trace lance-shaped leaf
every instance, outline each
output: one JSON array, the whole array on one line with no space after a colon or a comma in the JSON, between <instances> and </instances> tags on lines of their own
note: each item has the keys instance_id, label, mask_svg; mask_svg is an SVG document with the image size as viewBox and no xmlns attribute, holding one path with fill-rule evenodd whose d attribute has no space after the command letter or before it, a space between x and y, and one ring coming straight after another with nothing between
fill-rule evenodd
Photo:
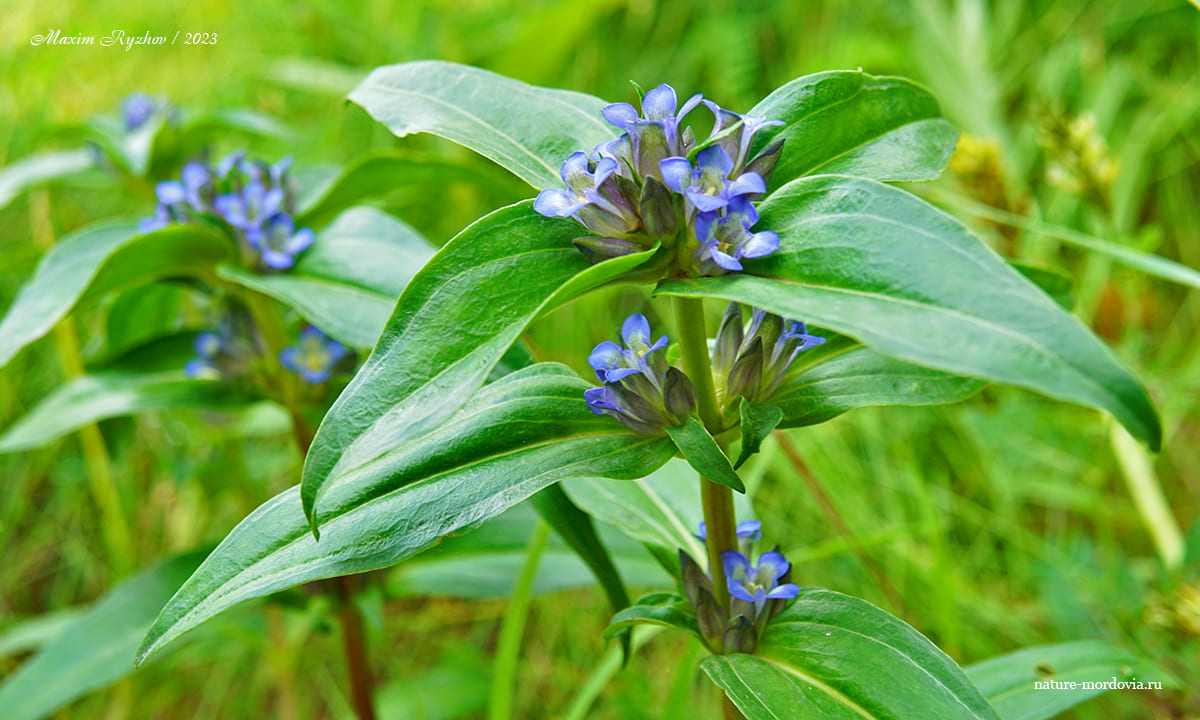
<instances>
[{"instance_id":1,"label":"lance-shaped leaf","mask_svg":"<svg viewBox=\"0 0 1200 720\"><path fill-rule=\"evenodd\" d=\"M621 610L630 604L628 593L620 573L606 545L601 539L590 516L573 503L558 484L548 487L533 496L530 501L544 521L552 527L559 538L568 545L591 570L600 584L614 612Z\"/></svg>"},{"instance_id":2,"label":"lance-shaped leaf","mask_svg":"<svg viewBox=\"0 0 1200 720\"><path fill-rule=\"evenodd\" d=\"M733 489L740 493L745 493L745 487L729 460L702 422L694 416L688 416L683 426L667 426L666 432L689 464L704 477Z\"/></svg>"},{"instance_id":3,"label":"lance-shaped leaf","mask_svg":"<svg viewBox=\"0 0 1200 720\"><path fill-rule=\"evenodd\" d=\"M784 417L783 411L778 405L772 404L753 405L743 397L739 407L739 413L741 420L741 445L738 458L734 465L735 470L740 467L743 463L760 450L762 443L773 430L780 425Z\"/></svg>"},{"instance_id":4,"label":"lance-shaped leaf","mask_svg":"<svg viewBox=\"0 0 1200 720\"><path fill-rule=\"evenodd\" d=\"M1164 687L1177 687L1177 681L1149 661L1098 640L1085 640L1058 644L1024 648L1015 652L983 661L966 668L967 674L992 704L1004 720L1047 720L1069 708L1090 698L1121 687L1118 683L1159 682ZM1076 687L1056 685L1050 681L1077 683ZM1046 683L1041 689L1036 683ZM1083 683L1091 683L1085 690Z\"/></svg>"},{"instance_id":5,"label":"lance-shaped leaf","mask_svg":"<svg viewBox=\"0 0 1200 720\"><path fill-rule=\"evenodd\" d=\"M376 347L323 420L305 464L302 487L305 511L311 519L318 496L340 475L351 472L397 444L428 431L458 409L484 381L505 352L536 316L635 268L652 254L652 250L591 266L571 244L579 227L570 221L541 217L527 201L494 212L462 231L436 254L406 287Z\"/></svg>"},{"instance_id":6,"label":"lance-shaped leaf","mask_svg":"<svg viewBox=\"0 0 1200 720\"><path fill-rule=\"evenodd\" d=\"M32 658L22 665L0 685L0 714L7 720L35 720L49 715L73 700L93 690L107 685L132 672L134 655L138 643L163 603L200 563L205 551L197 551L171 558L123 582L71 623L60 635L49 642Z\"/></svg>"},{"instance_id":7,"label":"lance-shaped leaf","mask_svg":"<svg viewBox=\"0 0 1200 720\"><path fill-rule=\"evenodd\" d=\"M600 115L606 101L589 95L563 90L536 87L481 69L442 61L419 61L377 68L348 95L349 100L359 105L399 137L424 131L459 143L495 161L537 189L562 185L559 170L564 160L575 151L588 150L618 134Z\"/></svg>"},{"instance_id":8,"label":"lance-shaped leaf","mask_svg":"<svg viewBox=\"0 0 1200 720\"><path fill-rule=\"evenodd\" d=\"M0 435L0 453L16 452L45 445L88 424L104 419L156 410L183 408L229 408L247 405L256 399L220 380L187 378L184 372L185 365L194 355L195 333L184 333L153 341L133 350L110 364L72 379L57 388Z\"/></svg>"},{"instance_id":9,"label":"lance-shaped leaf","mask_svg":"<svg viewBox=\"0 0 1200 720\"><path fill-rule=\"evenodd\" d=\"M319 226L346 208L368 199L378 198L403 187L439 187L451 182L467 182L498 192L504 191L506 185L515 185L507 174L484 163L477 163L482 167L471 167L459 162L430 159L413 159L410 153L390 149L369 153L358 158L339 171L327 174L304 187L298 201L297 224L301 226Z\"/></svg>"},{"instance_id":10,"label":"lance-shaped leaf","mask_svg":"<svg viewBox=\"0 0 1200 720\"><path fill-rule=\"evenodd\" d=\"M304 252L294 267L284 274L259 274L234 266L220 266L219 276L275 298L297 310L305 319L339 341L355 347L371 348L378 339L404 286L435 252L435 247L410 226L378 210L362 207L346 211L320 233L311 248Z\"/></svg>"},{"instance_id":11,"label":"lance-shaped leaf","mask_svg":"<svg viewBox=\"0 0 1200 720\"><path fill-rule=\"evenodd\" d=\"M779 87L747 113L751 116L783 121L784 125L765 128L755 136L755 148L760 150L778 138L785 138L782 153L771 179L773 189L803 175L833 173L860 176L883 181L919 181L939 177L955 147L959 132L942 117L936 99L923 87L903 78L874 76L858 71L831 71L804 76Z\"/></svg>"},{"instance_id":12,"label":"lance-shaped leaf","mask_svg":"<svg viewBox=\"0 0 1200 720\"><path fill-rule=\"evenodd\" d=\"M43 256L33 278L21 289L0 325L0 368L21 349L47 332L78 303L164 277L180 275L194 276L208 272L218 263L235 257L236 248L231 239L200 227L177 225L146 234L137 233L136 224L120 222L91 226L66 236Z\"/></svg>"},{"instance_id":13,"label":"lance-shaped leaf","mask_svg":"<svg viewBox=\"0 0 1200 720\"><path fill-rule=\"evenodd\" d=\"M94 167L96 163L96 156L86 149L45 152L11 163L0 169L0 209L4 208L14 199L28 190L72 176Z\"/></svg>"},{"instance_id":14,"label":"lance-shaped leaf","mask_svg":"<svg viewBox=\"0 0 1200 720\"><path fill-rule=\"evenodd\" d=\"M609 625L603 632L604 639L609 639L636 625L651 624L689 632L699 639L701 635L696 618L691 612L686 600L672 593L656 593L639 599L635 604L614 615Z\"/></svg>"},{"instance_id":15,"label":"lance-shaped leaf","mask_svg":"<svg viewBox=\"0 0 1200 720\"><path fill-rule=\"evenodd\" d=\"M566 477L591 476L631 479L646 475L664 463L675 452L668 439L634 435L610 419L592 414L582 396L588 384L564 366L547 363L520 370L480 389L460 411L423 434L395 444L330 487L317 511L322 537L316 541L302 511L298 488L287 490L254 511L234 529L168 604L147 636L138 657L144 659L187 630L239 602L308 581L387 567L438 542L442 536L472 528L551 484Z\"/></svg>"},{"instance_id":16,"label":"lance-shaped leaf","mask_svg":"<svg viewBox=\"0 0 1200 720\"><path fill-rule=\"evenodd\" d=\"M902 190L866 179L819 175L794 181L770 196L760 208L760 226L778 231L781 248L771 256L746 262L747 272L716 277L666 281L659 291L668 294L732 299L845 334L891 357L954 374L1025 387L1059 399L1108 410L1134 435L1155 449L1161 446L1161 425L1148 394L1103 342L954 219Z\"/></svg>"},{"instance_id":17,"label":"lance-shaped leaf","mask_svg":"<svg viewBox=\"0 0 1200 720\"><path fill-rule=\"evenodd\" d=\"M817 424L859 407L896 405L912 406L954 403L966 399L982 388L987 383L981 380L952 375L887 357L870 348L860 346L841 353L814 365L791 374L769 400L784 411L780 427L786 428Z\"/></svg>"},{"instance_id":18,"label":"lance-shaped leaf","mask_svg":"<svg viewBox=\"0 0 1200 720\"><path fill-rule=\"evenodd\" d=\"M937 718L941 720L1001 720L958 665L911 626L864 601L822 588L804 588L794 605L772 621L755 655L737 654L710 656L700 666L750 720L909 720L913 718Z\"/></svg>"},{"instance_id":19,"label":"lance-shaped leaf","mask_svg":"<svg viewBox=\"0 0 1200 720\"><path fill-rule=\"evenodd\" d=\"M503 598L511 592L526 559L529 540L539 518L529 501L513 507L465 535L446 537L434 547L400 563L388 571L385 586L390 597L431 595L470 599ZM666 586L672 581L643 546L610 526L599 525L598 534L626 582L639 587ZM552 536L539 564L533 586L535 594L596 585L595 575L572 549L556 536ZM618 484L630 482L625 480L611 480Z\"/></svg>"}]
</instances>

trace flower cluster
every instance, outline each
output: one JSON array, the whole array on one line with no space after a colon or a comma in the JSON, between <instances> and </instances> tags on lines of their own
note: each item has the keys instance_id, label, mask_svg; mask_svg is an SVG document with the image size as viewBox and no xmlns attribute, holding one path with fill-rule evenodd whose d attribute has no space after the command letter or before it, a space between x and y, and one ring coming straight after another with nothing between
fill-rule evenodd
<instances>
[{"instance_id":1,"label":"flower cluster","mask_svg":"<svg viewBox=\"0 0 1200 720\"><path fill-rule=\"evenodd\" d=\"M723 402L727 414L736 412L736 398L743 397L755 404L763 402L778 388L798 354L824 343L826 339L810 334L805 323L786 319L759 309L752 309L752 317L748 327L744 325L741 308L738 303L730 303L720 325L712 351L712 365L719 400Z\"/></svg>"},{"instance_id":2,"label":"flower cluster","mask_svg":"<svg viewBox=\"0 0 1200 720\"><path fill-rule=\"evenodd\" d=\"M548 217L572 217L591 233L574 242L591 259L601 260L642 251L660 240L665 247L676 247L682 271L690 275L713 275L742 269L742 260L772 254L778 247L778 236L772 231L751 232L759 217L752 202L763 194L784 140L778 139L750 158L754 135L765 127L783 123L733 113L696 94L679 107L675 89L664 84L644 94L641 114L629 103L610 104L601 111L605 119L623 132L615 139L598 145L591 153L577 152L566 159L560 173L565 187L541 190L533 208ZM702 103L714 114L714 126L707 140L698 144L690 127L682 128L683 118Z\"/></svg>"},{"instance_id":3,"label":"flower cluster","mask_svg":"<svg viewBox=\"0 0 1200 720\"><path fill-rule=\"evenodd\" d=\"M285 270L294 264L296 256L314 242L314 234L310 228L296 228L294 218L295 194L288 175L291 161L287 158L273 165L245 159L243 151L226 156L214 168L205 162L190 162L183 168L180 179L161 182L155 187L158 203L154 216L142 220L138 228L142 232L150 232L174 223L215 221L237 237L249 259L261 269Z\"/></svg>"},{"instance_id":4,"label":"flower cluster","mask_svg":"<svg viewBox=\"0 0 1200 720\"><path fill-rule=\"evenodd\" d=\"M329 380L334 368L349 352L345 346L329 337L316 327L308 326L300 334L297 343L282 350L279 359L286 368L298 374L306 383L319 384Z\"/></svg>"},{"instance_id":5,"label":"flower cluster","mask_svg":"<svg viewBox=\"0 0 1200 720\"><path fill-rule=\"evenodd\" d=\"M665 334L652 344L649 323L645 315L633 314L624 321L622 329L624 348L611 341L602 342L594 348L587 360L604 386L585 391L585 398L592 413L612 415L632 431L647 434L662 434L667 426L680 426L696 407L696 394L693 384L681 371L669 365L662 350L668 345L668 338Z\"/></svg>"},{"instance_id":6,"label":"flower cluster","mask_svg":"<svg viewBox=\"0 0 1200 720\"><path fill-rule=\"evenodd\" d=\"M725 551L722 555L724 570L724 582L732 599L728 612L717 603L713 589L714 578L703 572L691 556L680 549L681 580L686 596L696 612L698 626L704 640L714 652L753 653L770 619L783 610L787 601L798 596L800 587L790 581L790 564L777 548L760 554L755 565L750 562L753 546L762 537L760 521L746 521L737 525L738 551ZM701 523L698 538L706 540L705 526Z\"/></svg>"}]
</instances>

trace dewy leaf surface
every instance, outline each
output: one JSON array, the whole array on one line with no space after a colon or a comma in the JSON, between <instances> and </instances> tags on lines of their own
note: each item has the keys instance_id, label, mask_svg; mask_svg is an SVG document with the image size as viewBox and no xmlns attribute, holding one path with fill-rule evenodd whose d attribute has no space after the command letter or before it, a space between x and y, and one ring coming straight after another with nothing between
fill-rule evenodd
<instances>
[{"instance_id":1,"label":"dewy leaf surface","mask_svg":"<svg viewBox=\"0 0 1200 720\"><path fill-rule=\"evenodd\" d=\"M902 190L866 179L837 176L814 176L793 181L770 196L761 206L759 227L779 232L780 250L764 259L746 261L746 273L662 283L658 292L673 295L726 298L746 303L847 335L890 357L948 373L1025 387L1059 399L1106 410L1154 450L1161 446L1161 425L1148 394L1101 340L954 219Z\"/></svg>"},{"instance_id":2,"label":"dewy leaf surface","mask_svg":"<svg viewBox=\"0 0 1200 720\"><path fill-rule=\"evenodd\" d=\"M535 317L563 302L630 271L652 254L652 250L591 266L571 243L579 227L570 221L541 217L527 201L491 213L456 236L415 276L404 291L374 351L326 415L306 461L302 485L305 510L309 516L324 486L409 438L421 436L454 412L481 386L496 363Z\"/></svg>"},{"instance_id":3,"label":"dewy leaf surface","mask_svg":"<svg viewBox=\"0 0 1200 720\"><path fill-rule=\"evenodd\" d=\"M617 131L602 118L600 111L607 103L602 99L571 91L536 87L485 70L443 61L418 61L377 68L347 96L400 137L424 131L450 140L486 156L538 189L562 184L559 171L564 160L575 151L590 151L596 145L617 135Z\"/></svg>"},{"instance_id":4,"label":"dewy leaf surface","mask_svg":"<svg viewBox=\"0 0 1200 720\"><path fill-rule=\"evenodd\" d=\"M634 435L609 418L592 414L582 396L588 384L563 365L544 363L520 370L480 389L467 405L424 435L400 442L331 486L317 511L323 535L316 541L302 511L298 488L287 490L254 511L232 531L165 608L144 642L138 658L144 659L187 630L239 602L308 581L387 567L438 542L443 536L472 528L555 482L568 477L595 476L629 480L651 473L675 453L667 438Z\"/></svg>"}]
</instances>

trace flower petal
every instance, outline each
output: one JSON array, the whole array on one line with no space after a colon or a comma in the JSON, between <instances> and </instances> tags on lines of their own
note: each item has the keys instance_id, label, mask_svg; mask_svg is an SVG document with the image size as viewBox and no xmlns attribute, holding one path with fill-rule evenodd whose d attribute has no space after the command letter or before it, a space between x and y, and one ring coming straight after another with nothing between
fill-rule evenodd
<instances>
[{"instance_id":1,"label":"flower petal","mask_svg":"<svg viewBox=\"0 0 1200 720\"><path fill-rule=\"evenodd\" d=\"M774 253L779 248L779 237L774 231L764 231L749 235L738 249L738 257L753 258L762 257Z\"/></svg>"},{"instance_id":2,"label":"flower petal","mask_svg":"<svg viewBox=\"0 0 1200 720\"><path fill-rule=\"evenodd\" d=\"M631 104L622 102L611 104L602 109L601 113L605 120L611 124L623 130L627 129L629 125L639 119L638 111Z\"/></svg>"},{"instance_id":3,"label":"flower petal","mask_svg":"<svg viewBox=\"0 0 1200 720\"><path fill-rule=\"evenodd\" d=\"M685 157L668 157L660 161L659 166L663 181L666 186L675 192L682 193L692 184L693 176L693 169L690 162Z\"/></svg>"},{"instance_id":4,"label":"flower petal","mask_svg":"<svg viewBox=\"0 0 1200 720\"><path fill-rule=\"evenodd\" d=\"M664 83L646 93L642 101L643 117L650 120L660 120L674 117L677 106L677 95L673 87Z\"/></svg>"},{"instance_id":5,"label":"flower petal","mask_svg":"<svg viewBox=\"0 0 1200 720\"><path fill-rule=\"evenodd\" d=\"M650 334L650 329L648 319L642 314L636 313L627 317L622 326L622 336L627 347L632 347L634 342L640 342L649 344Z\"/></svg>"},{"instance_id":6,"label":"flower petal","mask_svg":"<svg viewBox=\"0 0 1200 720\"><path fill-rule=\"evenodd\" d=\"M581 200L575 195L565 190L557 188L548 188L542 190L535 200L533 207L536 212L547 217L568 217L573 215L589 203L585 200Z\"/></svg>"}]
</instances>

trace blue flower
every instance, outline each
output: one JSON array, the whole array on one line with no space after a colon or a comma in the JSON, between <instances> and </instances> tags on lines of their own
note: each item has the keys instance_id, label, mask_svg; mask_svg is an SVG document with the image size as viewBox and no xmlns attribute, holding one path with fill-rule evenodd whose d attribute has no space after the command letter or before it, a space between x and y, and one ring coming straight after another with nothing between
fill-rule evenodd
<instances>
[{"instance_id":1,"label":"blue flower","mask_svg":"<svg viewBox=\"0 0 1200 720\"><path fill-rule=\"evenodd\" d=\"M662 353L656 352L666 347L669 338L665 334L652 344L648 319L639 314L628 316L623 324L622 333L625 349L610 340L598 344L589 356L589 363L604 386L585 390L585 399L593 413L611 415L635 432L646 434L663 434L665 427L682 425L696 405L695 389L690 380L679 370L669 365Z\"/></svg>"},{"instance_id":2,"label":"blue flower","mask_svg":"<svg viewBox=\"0 0 1200 720\"><path fill-rule=\"evenodd\" d=\"M617 154L627 146L628 151L624 159L635 174L644 177L659 176L659 164L664 157L683 154L684 148L683 138L679 130L679 125L683 118L702 101L700 93L693 96L676 112L678 102L676 92L670 85L663 84L646 93L642 100L642 117L630 103L613 103L602 109L602 115L610 124L625 131L622 137L628 141L619 140L604 145L606 150Z\"/></svg>"},{"instance_id":3,"label":"blue flower","mask_svg":"<svg viewBox=\"0 0 1200 720\"><path fill-rule=\"evenodd\" d=\"M315 236L311 228L302 228L297 231L291 216L285 213L277 213L268 220L265 226L260 232L248 233L252 246L260 252L262 262L269 267L276 269L288 269L294 264L296 256L314 242Z\"/></svg>"},{"instance_id":4,"label":"blue flower","mask_svg":"<svg viewBox=\"0 0 1200 720\"><path fill-rule=\"evenodd\" d=\"M650 345L650 332L648 319L642 314L632 314L624 322L622 328L622 337L627 349L623 349L614 342L605 341L597 345L589 356L588 360L601 382L617 382L630 375L640 372L648 378L653 378L654 373L650 368L648 359L651 353L666 347L669 341L668 337L664 335Z\"/></svg>"},{"instance_id":5,"label":"blue flower","mask_svg":"<svg viewBox=\"0 0 1200 720\"><path fill-rule=\"evenodd\" d=\"M758 222L759 216L752 203L742 195L731 199L724 213L716 212L702 212L697 215L695 222L696 237L700 244L694 256L694 265L704 274L719 274L729 271L743 270L742 259L763 257L774 253L779 247L779 236L773 231L751 232L750 228ZM748 173L743 178L752 175Z\"/></svg>"},{"instance_id":6,"label":"blue flower","mask_svg":"<svg viewBox=\"0 0 1200 720\"><path fill-rule=\"evenodd\" d=\"M664 271L686 276L717 275L742 268L741 259L766 256L778 248L778 236L771 231L750 232L758 217L751 201L765 192L767 180L777 161L784 140L777 139L755 153L754 136L764 128L783 123L729 112L695 94L680 106L675 90L665 83L644 94L640 113L631 103L613 103L602 108L603 118L624 132L614 139L597 145L590 154L580 151L566 158L560 172L565 188L543 188L534 202L534 210L548 217L572 217L591 233L572 241L594 263L660 246L662 251L640 271L648 275ZM703 101L717 116L713 130L703 147L698 146L692 128L683 126L684 118Z\"/></svg>"},{"instance_id":7,"label":"blue flower","mask_svg":"<svg viewBox=\"0 0 1200 720\"><path fill-rule=\"evenodd\" d=\"M225 194L217 197L213 203L218 214L229 224L250 234L259 232L266 221L281 210L284 198L283 188L267 186L256 180L251 180L244 185L240 192Z\"/></svg>"},{"instance_id":8,"label":"blue flower","mask_svg":"<svg viewBox=\"0 0 1200 720\"><path fill-rule=\"evenodd\" d=\"M624 236L637 230L641 223L632 204L636 197L627 197L629 190L621 187L623 178L616 177L617 163L613 158L603 157L593 161L583 152L577 152L568 157L559 172L567 189L548 188L541 191L535 200L534 210L547 217L574 217L592 232L605 237Z\"/></svg>"},{"instance_id":9,"label":"blue flower","mask_svg":"<svg viewBox=\"0 0 1200 720\"><path fill-rule=\"evenodd\" d=\"M330 338L317 328L310 326L301 331L298 343L281 351L280 360L285 367L299 374L307 383L318 384L327 381L331 376L332 370L340 360L348 354L348 349L340 343Z\"/></svg>"},{"instance_id":10,"label":"blue flower","mask_svg":"<svg viewBox=\"0 0 1200 720\"><path fill-rule=\"evenodd\" d=\"M125 98L122 104L122 118L127 132L132 132L143 126L163 107L162 101L144 93L134 93Z\"/></svg>"},{"instance_id":11,"label":"blue flower","mask_svg":"<svg viewBox=\"0 0 1200 720\"><path fill-rule=\"evenodd\" d=\"M168 180L157 184L155 190L158 201L163 205L176 206L185 203L193 209L199 211L205 211L207 204L207 195L213 179L212 175L204 164L197 162L189 162L183 169L181 173L181 181Z\"/></svg>"},{"instance_id":12,"label":"blue flower","mask_svg":"<svg viewBox=\"0 0 1200 720\"><path fill-rule=\"evenodd\" d=\"M765 183L757 173L745 173L730 181L729 176L734 167L734 161L720 145L712 145L700 151L696 157L697 163L695 167L684 157L669 157L662 160L660 166L663 180L667 187L684 195L699 212L712 212L727 207L734 198L750 194L760 194L765 192Z\"/></svg>"},{"instance_id":13,"label":"blue flower","mask_svg":"<svg viewBox=\"0 0 1200 720\"><path fill-rule=\"evenodd\" d=\"M752 620L766 616L766 604L768 600L783 600L795 598L799 593L799 587L793 583L778 583L789 572L790 564L782 554L776 551L765 552L759 557L757 565L751 565L746 556L736 551L724 551L722 555L728 590L733 597L753 606L754 610Z\"/></svg>"},{"instance_id":14,"label":"blue flower","mask_svg":"<svg viewBox=\"0 0 1200 720\"><path fill-rule=\"evenodd\" d=\"M196 356L187 363L184 369L187 376L194 379L217 378L222 377L222 373L218 366L220 355L228 350L226 339L219 333L212 331L207 331L198 334L194 342Z\"/></svg>"}]
</instances>

